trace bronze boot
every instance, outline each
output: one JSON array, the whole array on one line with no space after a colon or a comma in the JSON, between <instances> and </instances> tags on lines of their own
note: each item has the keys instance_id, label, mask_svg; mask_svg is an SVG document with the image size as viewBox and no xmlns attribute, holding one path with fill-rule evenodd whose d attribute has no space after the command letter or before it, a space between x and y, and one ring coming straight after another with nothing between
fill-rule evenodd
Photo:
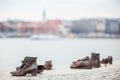
<instances>
[{"instance_id":1,"label":"bronze boot","mask_svg":"<svg viewBox=\"0 0 120 80\"><path fill-rule=\"evenodd\" d=\"M99 68L101 66L100 63L100 54L98 53L91 53L91 58L92 66L96 68Z\"/></svg>"},{"instance_id":2,"label":"bronze boot","mask_svg":"<svg viewBox=\"0 0 120 80\"><path fill-rule=\"evenodd\" d=\"M52 68L52 61L50 59L49 61L45 61L44 68L47 70L51 70Z\"/></svg>"},{"instance_id":3,"label":"bronze boot","mask_svg":"<svg viewBox=\"0 0 120 80\"><path fill-rule=\"evenodd\" d=\"M112 56L108 56L108 57L102 59L101 62L103 65L104 63L106 67L108 63L111 64L112 64L113 60Z\"/></svg>"},{"instance_id":4,"label":"bronze boot","mask_svg":"<svg viewBox=\"0 0 120 80\"><path fill-rule=\"evenodd\" d=\"M32 76L36 76L37 74L38 68L36 62L37 57L25 57L23 61L22 60L22 65L21 66L16 68L16 71L10 73L14 76L25 76L27 74L31 74Z\"/></svg>"}]
</instances>

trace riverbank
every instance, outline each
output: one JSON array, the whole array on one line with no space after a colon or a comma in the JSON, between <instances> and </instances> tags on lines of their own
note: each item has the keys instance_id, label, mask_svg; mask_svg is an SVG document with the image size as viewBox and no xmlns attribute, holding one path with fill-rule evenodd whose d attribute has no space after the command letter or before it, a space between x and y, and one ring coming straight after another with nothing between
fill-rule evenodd
<instances>
[{"instance_id":1,"label":"riverbank","mask_svg":"<svg viewBox=\"0 0 120 80\"><path fill-rule=\"evenodd\" d=\"M114 61L113 65L107 65L107 67L106 67L103 65L102 64L100 68L86 69L71 69L70 70L69 65L59 66L54 66L52 70L47 70L46 72L46 70L40 74L38 74L38 75L34 77L30 77L30 75L28 75L24 77L14 77L10 75L10 71L0 71L0 80L119 80L120 78L120 60L118 61Z\"/></svg>"}]
</instances>

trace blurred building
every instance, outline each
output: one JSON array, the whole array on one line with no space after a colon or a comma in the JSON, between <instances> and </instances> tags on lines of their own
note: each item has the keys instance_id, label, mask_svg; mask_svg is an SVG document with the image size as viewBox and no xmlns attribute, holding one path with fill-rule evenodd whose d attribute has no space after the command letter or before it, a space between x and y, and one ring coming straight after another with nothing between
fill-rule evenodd
<instances>
[{"instance_id":1,"label":"blurred building","mask_svg":"<svg viewBox=\"0 0 120 80\"><path fill-rule=\"evenodd\" d=\"M105 20L103 19L97 19L96 24L96 32L100 33L104 33L105 31Z\"/></svg>"},{"instance_id":2,"label":"blurred building","mask_svg":"<svg viewBox=\"0 0 120 80\"><path fill-rule=\"evenodd\" d=\"M0 33L5 31L4 26L2 22L0 22Z\"/></svg>"},{"instance_id":3,"label":"blurred building","mask_svg":"<svg viewBox=\"0 0 120 80\"><path fill-rule=\"evenodd\" d=\"M19 22L16 27L16 34L18 35L22 35L26 36L24 35L29 36L35 34L46 33L51 34L62 35L66 35L67 34L69 30L68 29L68 25L63 23L62 20L47 20L44 22ZM9 26L13 26L11 25L9 24ZM6 25L8 26L7 22Z\"/></svg>"},{"instance_id":4,"label":"blurred building","mask_svg":"<svg viewBox=\"0 0 120 80\"><path fill-rule=\"evenodd\" d=\"M77 34L81 33L85 33L88 34L89 33L97 31L96 30L96 22L98 22L94 19L81 19L83 20L78 20L72 21L72 32L75 33L79 33Z\"/></svg>"},{"instance_id":5,"label":"blurred building","mask_svg":"<svg viewBox=\"0 0 120 80\"><path fill-rule=\"evenodd\" d=\"M47 33L56 34L58 31L58 26L62 24L63 23L59 20L48 20L45 22L39 22L37 28L38 32L41 33Z\"/></svg>"},{"instance_id":6,"label":"blurred building","mask_svg":"<svg viewBox=\"0 0 120 80\"><path fill-rule=\"evenodd\" d=\"M105 29L106 27L105 32L107 34L120 34L120 24L119 19L105 19Z\"/></svg>"}]
</instances>

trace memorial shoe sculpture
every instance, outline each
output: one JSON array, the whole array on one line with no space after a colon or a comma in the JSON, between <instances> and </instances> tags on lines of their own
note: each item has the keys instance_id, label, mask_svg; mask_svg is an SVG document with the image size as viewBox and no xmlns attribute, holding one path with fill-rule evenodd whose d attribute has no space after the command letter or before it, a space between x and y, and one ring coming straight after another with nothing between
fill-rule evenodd
<instances>
[{"instance_id":1,"label":"memorial shoe sculpture","mask_svg":"<svg viewBox=\"0 0 120 80\"><path fill-rule=\"evenodd\" d=\"M108 63L111 64L113 63L113 57L112 56L108 56L108 57L102 59L101 62L103 65L104 63L106 67Z\"/></svg>"},{"instance_id":2,"label":"memorial shoe sculpture","mask_svg":"<svg viewBox=\"0 0 120 80\"><path fill-rule=\"evenodd\" d=\"M90 60L86 60L88 61L79 61L73 62L71 66L70 67L70 68L77 69L92 69L92 64Z\"/></svg>"},{"instance_id":3,"label":"memorial shoe sculpture","mask_svg":"<svg viewBox=\"0 0 120 80\"><path fill-rule=\"evenodd\" d=\"M52 66L52 61L50 60L46 61L45 60L44 68L47 70L51 70L53 65Z\"/></svg>"},{"instance_id":4,"label":"memorial shoe sculpture","mask_svg":"<svg viewBox=\"0 0 120 80\"><path fill-rule=\"evenodd\" d=\"M27 74L31 74L32 76L36 76L38 71L38 67L36 63L36 61L37 57L25 57L23 61L22 60L22 65L16 68L16 71L10 73L14 76L25 76Z\"/></svg>"},{"instance_id":5,"label":"memorial shoe sculpture","mask_svg":"<svg viewBox=\"0 0 120 80\"><path fill-rule=\"evenodd\" d=\"M70 68L75 69L92 69L92 63L88 56L84 58L73 62L72 63L70 67Z\"/></svg>"}]
</instances>

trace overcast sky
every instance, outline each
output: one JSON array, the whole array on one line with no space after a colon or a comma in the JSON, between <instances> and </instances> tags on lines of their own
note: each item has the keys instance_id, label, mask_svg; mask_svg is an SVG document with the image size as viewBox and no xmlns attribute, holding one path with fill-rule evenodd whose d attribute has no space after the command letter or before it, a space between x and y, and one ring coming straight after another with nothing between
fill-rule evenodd
<instances>
[{"instance_id":1,"label":"overcast sky","mask_svg":"<svg viewBox=\"0 0 120 80\"><path fill-rule=\"evenodd\" d=\"M45 8L46 11L47 19L67 19L71 20L85 18L94 18L98 17L115 18L120 18L120 0L0 0L0 21L6 20L9 19L29 20L32 21L32 20L37 21L41 21L42 17L42 12Z\"/></svg>"}]
</instances>

